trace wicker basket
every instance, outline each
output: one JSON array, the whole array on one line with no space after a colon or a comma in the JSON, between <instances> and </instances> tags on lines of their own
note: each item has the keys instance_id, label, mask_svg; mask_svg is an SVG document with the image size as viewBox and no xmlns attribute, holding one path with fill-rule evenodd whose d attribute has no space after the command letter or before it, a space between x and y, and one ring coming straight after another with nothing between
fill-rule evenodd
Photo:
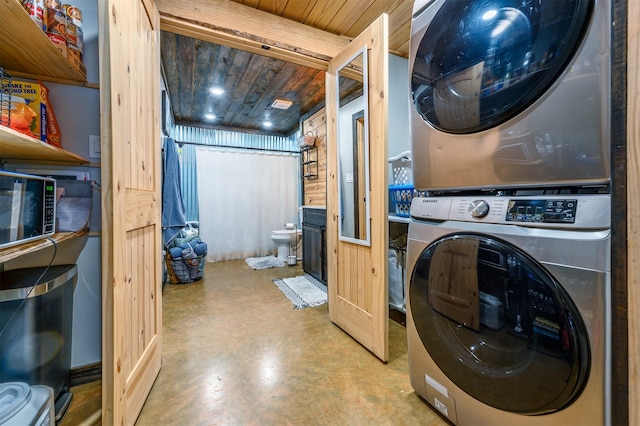
<instances>
[{"instance_id":1,"label":"wicker basket","mask_svg":"<svg viewBox=\"0 0 640 426\"><path fill-rule=\"evenodd\" d=\"M204 268L206 256L200 256L190 259L176 258L172 258L168 250L165 253L165 260L169 282L173 284L183 284L195 282L201 280L204 276Z\"/></svg>"},{"instance_id":2,"label":"wicker basket","mask_svg":"<svg viewBox=\"0 0 640 426\"><path fill-rule=\"evenodd\" d=\"M299 137L298 142L300 147L311 147L315 146L321 142L322 138L322 137L319 136L314 134L310 131L306 133L308 134L302 135L304 136Z\"/></svg>"},{"instance_id":3,"label":"wicker basket","mask_svg":"<svg viewBox=\"0 0 640 426\"><path fill-rule=\"evenodd\" d=\"M0 66L0 125L9 126L11 122L11 100L12 86L11 88L12 77Z\"/></svg>"}]
</instances>

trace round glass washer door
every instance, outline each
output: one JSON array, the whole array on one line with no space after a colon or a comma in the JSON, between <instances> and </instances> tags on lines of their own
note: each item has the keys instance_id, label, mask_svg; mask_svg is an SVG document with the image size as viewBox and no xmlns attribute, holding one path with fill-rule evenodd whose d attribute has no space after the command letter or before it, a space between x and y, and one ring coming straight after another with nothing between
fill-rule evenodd
<instances>
[{"instance_id":1,"label":"round glass washer door","mask_svg":"<svg viewBox=\"0 0 640 426\"><path fill-rule=\"evenodd\" d=\"M509 412L532 415L551 413L570 405L581 393L588 379L590 368L590 348L586 328L577 308L561 285L546 269L521 250L505 241L479 234L466 233L446 236L434 241L420 255L413 270L409 286L410 311L418 334L426 350L443 373L460 389L485 404Z\"/></svg>"},{"instance_id":2,"label":"round glass washer door","mask_svg":"<svg viewBox=\"0 0 640 426\"><path fill-rule=\"evenodd\" d=\"M440 8L429 25L418 46L411 74L411 90L414 105L421 117L438 130L455 134L469 134L493 128L519 114L542 95L564 71L583 39L593 11L593 0L550 1L536 0L447 0Z\"/></svg>"}]
</instances>

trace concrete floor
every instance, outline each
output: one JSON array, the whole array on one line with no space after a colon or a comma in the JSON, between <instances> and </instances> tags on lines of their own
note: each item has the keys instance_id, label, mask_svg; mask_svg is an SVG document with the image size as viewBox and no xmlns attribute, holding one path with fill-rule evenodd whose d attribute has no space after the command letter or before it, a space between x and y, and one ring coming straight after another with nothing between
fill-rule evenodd
<instances>
[{"instance_id":1,"label":"concrete floor","mask_svg":"<svg viewBox=\"0 0 640 426\"><path fill-rule=\"evenodd\" d=\"M449 425L418 396L409 383L405 327L390 319L390 360L384 364L329 320L327 306L294 310L291 303L272 282L273 278L291 277L304 274L299 265L253 271L243 260L207 263L204 280L191 284L166 286L163 295L163 364L159 375L138 419L138 425ZM74 400L60 426L99 424L100 381L73 388Z\"/></svg>"}]
</instances>

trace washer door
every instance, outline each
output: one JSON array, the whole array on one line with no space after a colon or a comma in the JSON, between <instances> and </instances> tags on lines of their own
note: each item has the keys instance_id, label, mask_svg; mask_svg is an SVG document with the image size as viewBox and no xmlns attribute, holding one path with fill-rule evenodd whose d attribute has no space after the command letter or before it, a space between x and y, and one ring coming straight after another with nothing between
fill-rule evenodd
<instances>
[{"instance_id":1,"label":"washer door","mask_svg":"<svg viewBox=\"0 0 640 426\"><path fill-rule=\"evenodd\" d=\"M421 117L440 131L456 134L474 133L494 127L516 116L542 95L561 74L576 51L586 31L593 9L594 0L553 1L533 0L449 0L442 5L429 25L418 47L411 75L411 87L414 105Z\"/></svg>"},{"instance_id":2,"label":"washer door","mask_svg":"<svg viewBox=\"0 0 640 426\"><path fill-rule=\"evenodd\" d=\"M567 406L578 397L586 384L590 368L590 350L586 328L576 307L560 284L545 268L525 253L507 242L485 235L465 233L445 236L433 242L419 256L409 284L409 302L412 318L423 345L439 368L457 387L483 403L505 411L530 415L554 412Z\"/></svg>"}]
</instances>

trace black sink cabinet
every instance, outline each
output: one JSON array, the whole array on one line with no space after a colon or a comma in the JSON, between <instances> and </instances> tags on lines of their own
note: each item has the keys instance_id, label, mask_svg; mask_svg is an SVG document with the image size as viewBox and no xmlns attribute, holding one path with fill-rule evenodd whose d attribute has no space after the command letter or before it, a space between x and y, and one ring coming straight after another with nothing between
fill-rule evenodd
<instances>
[{"instance_id":1,"label":"black sink cabinet","mask_svg":"<svg viewBox=\"0 0 640 426\"><path fill-rule=\"evenodd\" d=\"M326 209L322 208L303 207L303 213L302 234L303 254L302 265L304 271L327 285L326 242Z\"/></svg>"}]
</instances>

